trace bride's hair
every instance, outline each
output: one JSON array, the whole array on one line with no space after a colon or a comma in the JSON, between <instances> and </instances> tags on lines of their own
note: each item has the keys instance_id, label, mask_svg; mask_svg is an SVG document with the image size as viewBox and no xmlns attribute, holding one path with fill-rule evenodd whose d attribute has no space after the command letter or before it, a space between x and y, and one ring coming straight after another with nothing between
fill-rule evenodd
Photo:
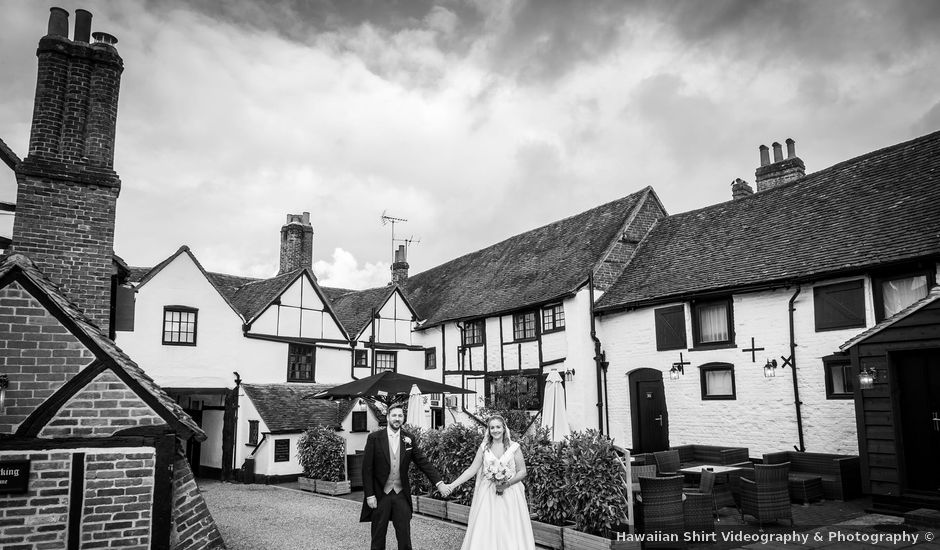
<instances>
[{"instance_id":1,"label":"bride's hair","mask_svg":"<svg viewBox=\"0 0 940 550\"><path fill-rule=\"evenodd\" d=\"M484 443L487 448L491 448L494 441L490 432L490 425L494 420L498 420L504 428L502 439L502 443L507 450L512 441L510 435L510 431L507 425L505 418L499 415L493 415L487 419L486 426L486 431L484 439Z\"/></svg>"}]
</instances>

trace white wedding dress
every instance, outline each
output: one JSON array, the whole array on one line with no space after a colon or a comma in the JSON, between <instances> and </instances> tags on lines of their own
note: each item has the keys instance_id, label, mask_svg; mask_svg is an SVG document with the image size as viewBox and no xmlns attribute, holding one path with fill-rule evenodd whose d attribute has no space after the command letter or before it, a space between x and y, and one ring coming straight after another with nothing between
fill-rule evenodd
<instances>
[{"instance_id":1,"label":"white wedding dress","mask_svg":"<svg viewBox=\"0 0 940 550\"><path fill-rule=\"evenodd\" d=\"M496 495L495 484L484 476L487 467L500 463L506 467L510 477L516 473L514 455L520 446L513 441L500 457L496 457L488 448L484 450L482 466L477 474L477 480L469 514L467 529L461 550L535 550L535 543L523 484L519 482L507 487L501 495Z\"/></svg>"}]
</instances>

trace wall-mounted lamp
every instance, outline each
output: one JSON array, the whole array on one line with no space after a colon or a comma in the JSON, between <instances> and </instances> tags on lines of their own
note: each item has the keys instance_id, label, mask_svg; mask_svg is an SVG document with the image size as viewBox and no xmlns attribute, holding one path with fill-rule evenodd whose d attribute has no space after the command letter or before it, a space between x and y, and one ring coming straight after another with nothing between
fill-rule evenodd
<instances>
[{"instance_id":1,"label":"wall-mounted lamp","mask_svg":"<svg viewBox=\"0 0 940 550\"><path fill-rule=\"evenodd\" d=\"M354 408L355 411L360 412L365 412L367 407L365 403L362 399L358 399L356 404Z\"/></svg>"},{"instance_id":2,"label":"wall-mounted lamp","mask_svg":"<svg viewBox=\"0 0 940 550\"><path fill-rule=\"evenodd\" d=\"M679 363L674 363L669 371L670 379L673 380L679 380L680 376L684 374L684 366Z\"/></svg>"},{"instance_id":3,"label":"wall-mounted lamp","mask_svg":"<svg viewBox=\"0 0 940 550\"><path fill-rule=\"evenodd\" d=\"M877 378L877 371L873 368L867 367L860 370L858 376L859 388L863 390L871 389L874 387L874 383Z\"/></svg>"},{"instance_id":4,"label":"wall-mounted lamp","mask_svg":"<svg viewBox=\"0 0 940 550\"><path fill-rule=\"evenodd\" d=\"M776 359L767 360L763 368L763 373L766 378L770 378L775 377L775 371L778 365Z\"/></svg>"},{"instance_id":5,"label":"wall-mounted lamp","mask_svg":"<svg viewBox=\"0 0 940 550\"><path fill-rule=\"evenodd\" d=\"M575 374L575 369L568 369L560 373L564 378L565 381L568 382L572 381Z\"/></svg>"},{"instance_id":6,"label":"wall-mounted lamp","mask_svg":"<svg viewBox=\"0 0 940 550\"><path fill-rule=\"evenodd\" d=\"M0 376L0 412L4 411L5 403L6 391L9 385L9 379L8 375L4 374Z\"/></svg>"}]
</instances>

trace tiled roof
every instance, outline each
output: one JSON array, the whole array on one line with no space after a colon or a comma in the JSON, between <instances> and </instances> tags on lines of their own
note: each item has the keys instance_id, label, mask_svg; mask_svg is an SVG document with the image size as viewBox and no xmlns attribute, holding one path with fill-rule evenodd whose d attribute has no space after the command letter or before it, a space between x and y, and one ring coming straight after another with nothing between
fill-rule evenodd
<instances>
[{"instance_id":1,"label":"tiled roof","mask_svg":"<svg viewBox=\"0 0 940 550\"><path fill-rule=\"evenodd\" d=\"M290 285L304 270L299 269L267 279L256 280L240 286L231 297L233 303L238 311L249 321L266 307Z\"/></svg>"},{"instance_id":2,"label":"tiled roof","mask_svg":"<svg viewBox=\"0 0 940 550\"><path fill-rule=\"evenodd\" d=\"M244 285L260 280L256 278L231 275L214 272L207 272L208 277L213 284L225 295L232 299L239 288Z\"/></svg>"},{"instance_id":3,"label":"tiled roof","mask_svg":"<svg viewBox=\"0 0 940 550\"><path fill-rule=\"evenodd\" d=\"M354 400L345 400L331 401L306 397L332 386L317 384L301 384L281 383L279 384L242 384L242 387L254 405L268 429L273 432L303 431L313 426L339 427L342 421L348 414L354 404Z\"/></svg>"},{"instance_id":4,"label":"tiled roof","mask_svg":"<svg viewBox=\"0 0 940 550\"><path fill-rule=\"evenodd\" d=\"M387 286L347 293L333 300L333 306L337 316L351 337L356 337L368 324L371 320L372 308L380 308L397 287L393 286Z\"/></svg>"},{"instance_id":5,"label":"tiled roof","mask_svg":"<svg viewBox=\"0 0 940 550\"><path fill-rule=\"evenodd\" d=\"M598 310L615 309L702 293L775 282L808 280L916 258L940 256L940 131L852 159L787 184L740 199L665 218L656 225L640 245L626 271L598 302Z\"/></svg>"},{"instance_id":6,"label":"tiled roof","mask_svg":"<svg viewBox=\"0 0 940 550\"><path fill-rule=\"evenodd\" d=\"M121 350L67 298L57 286L43 274L29 258L21 254L13 254L0 263L0 279L14 269L19 269L40 289L48 296L77 327L85 335L119 368L128 374L140 387L144 391L149 393L164 410L155 411L166 419L168 417L200 440L204 440L206 435L175 401L166 394L136 363Z\"/></svg>"},{"instance_id":7,"label":"tiled roof","mask_svg":"<svg viewBox=\"0 0 940 550\"><path fill-rule=\"evenodd\" d=\"M408 278L404 285L405 294L419 315L426 318L425 326L432 326L448 320L485 316L518 309L556 299L571 293L584 283L609 246L616 238L631 213L653 191L648 187L640 191L582 213L518 235L478 251L463 256Z\"/></svg>"},{"instance_id":8,"label":"tiled roof","mask_svg":"<svg viewBox=\"0 0 940 550\"><path fill-rule=\"evenodd\" d=\"M878 323L872 327L855 336L840 346L840 350L844 351L876 334L902 320L919 310L939 300L940 300L940 286L934 286L928 294L923 298L917 301L888 318Z\"/></svg>"},{"instance_id":9,"label":"tiled roof","mask_svg":"<svg viewBox=\"0 0 940 550\"><path fill-rule=\"evenodd\" d=\"M133 283L137 283L141 281L153 268L149 267L130 266L129 271L128 282Z\"/></svg>"}]
</instances>

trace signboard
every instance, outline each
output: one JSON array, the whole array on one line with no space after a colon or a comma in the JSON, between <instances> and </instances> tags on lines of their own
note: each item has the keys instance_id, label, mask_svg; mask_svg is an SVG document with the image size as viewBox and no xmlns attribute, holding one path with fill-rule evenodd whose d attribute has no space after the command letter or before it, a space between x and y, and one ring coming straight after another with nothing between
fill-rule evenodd
<instances>
[{"instance_id":1,"label":"signboard","mask_svg":"<svg viewBox=\"0 0 940 550\"><path fill-rule=\"evenodd\" d=\"M30 469L30 461L26 460L20 460L18 461L0 461L0 493L26 493L28 490L28 485Z\"/></svg>"},{"instance_id":2,"label":"signboard","mask_svg":"<svg viewBox=\"0 0 940 550\"><path fill-rule=\"evenodd\" d=\"M289 461L290 443L290 439L276 439L274 442L274 462L284 462Z\"/></svg>"}]
</instances>

